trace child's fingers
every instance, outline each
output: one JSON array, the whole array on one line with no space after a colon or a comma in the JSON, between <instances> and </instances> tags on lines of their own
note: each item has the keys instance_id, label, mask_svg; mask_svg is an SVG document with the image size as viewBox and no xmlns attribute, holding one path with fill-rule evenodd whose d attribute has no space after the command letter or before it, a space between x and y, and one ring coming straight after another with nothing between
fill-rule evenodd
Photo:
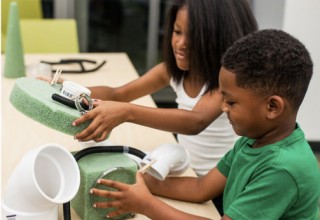
<instances>
[{"instance_id":1,"label":"child's fingers","mask_svg":"<svg viewBox=\"0 0 320 220\"><path fill-rule=\"evenodd\" d=\"M90 190L90 194L97 196L106 198L110 198L115 199L120 197L119 193L118 191L114 191L102 190L95 188L91 189Z\"/></svg>"},{"instance_id":2,"label":"child's fingers","mask_svg":"<svg viewBox=\"0 0 320 220\"><path fill-rule=\"evenodd\" d=\"M49 84L51 82L52 78L53 77L45 76L37 76L36 79L48 82Z\"/></svg>"},{"instance_id":3,"label":"child's fingers","mask_svg":"<svg viewBox=\"0 0 320 220\"><path fill-rule=\"evenodd\" d=\"M37 76L36 79L48 82L49 83L51 83L52 79L53 78L49 76L45 76L39 75L41 76ZM63 79L60 77L57 82L57 83L62 84L64 80L65 79Z\"/></svg>"},{"instance_id":4,"label":"child's fingers","mask_svg":"<svg viewBox=\"0 0 320 220\"><path fill-rule=\"evenodd\" d=\"M121 191L127 189L128 185L127 184L112 180L104 179L100 179L96 182L99 184L109 186L109 187L117 189Z\"/></svg>"},{"instance_id":5,"label":"child's fingers","mask_svg":"<svg viewBox=\"0 0 320 220\"><path fill-rule=\"evenodd\" d=\"M95 138L94 141L96 142L100 142L106 140L106 138L107 138L109 133L107 131L103 131L101 135L98 136L100 137Z\"/></svg>"},{"instance_id":6,"label":"child's fingers","mask_svg":"<svg viewBox=\"0 0 320 220\"><path fill-rule=\"evenodd\" d=\"M93 111L88 111L88 112L80 117L74 121L72 123L73 126L76 126L85 122L93 118L94 118L95 115L91 112Z\"/></svg>"}]
</instances>

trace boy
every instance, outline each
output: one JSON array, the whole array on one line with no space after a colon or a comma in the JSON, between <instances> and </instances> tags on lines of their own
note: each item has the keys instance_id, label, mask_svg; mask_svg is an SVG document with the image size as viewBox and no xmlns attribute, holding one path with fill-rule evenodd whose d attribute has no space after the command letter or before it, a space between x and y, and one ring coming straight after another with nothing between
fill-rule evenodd
<instances>
[{"instance_id":1,"label":"boy","mask_svg":"<svg viewBox=\"0 0 320 220\"><path fill-rule=\"evenodd\" d=\"M168 178L164 181L159 181L147 175L143 176L138 171L136 184L130 185L108 180L99 180L100 183L118 189L118 193L95 189L89 192L99 196L113 198L113 202L101 202L93 205L98 208L116 207L115 212L109 213L108 217L113 217L127 211L141 213L152 219L205 219L198 216L191 215L172 208L155 197L151 193L169 198L193 202L201 202L209 200L218 195L224 190L224 213L223 220L236 219L307 219L314 220L318 219L318 212L317 203L320 192L320 174L316 159L308 144L300 127L296 122L297 112L307 90L312 74L313 65L308 52L301 42L281 30L262 30L253 33L237 41L224 55L219 78L221 92L224 100L222 110L226 112L235 132L242 137L238 140L233 149L226 154L220 161L217 166L206 175L200 178L186 177L174 177Z\"/></svg>"}]
</instances>

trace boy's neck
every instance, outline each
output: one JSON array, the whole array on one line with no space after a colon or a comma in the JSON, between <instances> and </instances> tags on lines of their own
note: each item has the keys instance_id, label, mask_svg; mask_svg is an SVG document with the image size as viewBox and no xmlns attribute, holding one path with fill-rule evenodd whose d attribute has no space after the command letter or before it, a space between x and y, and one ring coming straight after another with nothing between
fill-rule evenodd
<instances>
[{"instance_id":1,"label":"boy's neck","mask_svg":"<svg viewBox=\"0 0 320 220\"><path fill-rule=\"evenodd\" d=\"M290 135L296 128L296 118L293 119L295 120L289 120L284 123L280 123L276 126L272 128L268 131L261 137L256 139L252 147L255 148L263 147L264 146L275 143L282 140Z\"/></svg>"}]
</instances>

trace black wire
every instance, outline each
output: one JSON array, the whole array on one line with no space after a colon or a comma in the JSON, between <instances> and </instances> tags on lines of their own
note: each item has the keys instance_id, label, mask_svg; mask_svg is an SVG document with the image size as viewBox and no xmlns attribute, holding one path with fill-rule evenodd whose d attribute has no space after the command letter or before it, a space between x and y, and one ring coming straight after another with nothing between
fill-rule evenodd
<instances>
[{"instance_id":1,"label":"black wire","mask_svg":"<svg viewBox=\"0 0 320 220\"><path fill-rule=\"evenodd\" d=\"M63 70L63 73L88 73L96 71L102 67L107 61L105 60L95 67L90 69L86 69L83 63L89 63L96 64L97 62L93 60L81 59L63 59L57 62L41 61L41 63L45 63L51 65L61 65L77 63L80 65L81 70ZM52 72L54 73L57 71L54 69L52 69Z\"/></svg>"},{"instance_id":2,"label":"black wire","mask_svg":"<svg viewBox=\"0 0 320 220\"><path fill-rule=\"evenodd\" d=\"M52 99L58 102L74 109L77 109L75 103L75 101L69 99L62 96L58 94L54 93L53 95L52 93ZM80 104L83 109L88 110L89 108L90 107L85 104L81 102Z\"/></svg>"},{"instance_id":3,"label":"black wire","mask_svg":"<svg viewBox=\"0 0 320 220\"><path fill-rule=\"evenodd\" d=\"M92 154L96 153L111 152L127 153L132 154L142 159L147 155L144 152L137 149L131 147L119 146L98 146L96 147L92 147L86 148L74 154L76 161L80 160L83 157ZM124 152L126 148L128 152Z\"/></svg>"},{"instance_id":4,"label":"black wire","mask_svg":"<svg viewBox=\"0 0 320 220\"><path fill-rule=\"evenodd\" d=\"M76 161L78 161L85 156L97 153L112 152L124 153L128 153L136 156L142 159L146 156L146 152L145 154L144 152L134 148L125 146L99 146L95 147L92 147L86 148L80 151L73 155ZM68 202L63 204L63 210L64 220L71 220L70 202Z\"/></svg>"}]
</instances>

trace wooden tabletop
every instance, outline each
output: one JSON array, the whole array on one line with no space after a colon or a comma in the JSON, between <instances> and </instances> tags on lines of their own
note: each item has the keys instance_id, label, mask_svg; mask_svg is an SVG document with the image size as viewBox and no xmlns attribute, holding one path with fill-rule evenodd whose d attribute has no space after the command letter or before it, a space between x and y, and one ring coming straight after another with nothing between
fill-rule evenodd
<instances>
[{"instance_id":1,"label":"wooden tabletop","mask_svg":"<svg viewBox=\"0 0 320 220\"><path fill-rule=\"evenodd\" d=\"M2 128L2 138L1 142L2 152L1 156L2 194L3 195L8 178L16 165L21 159L30 149L34 149L44 144L51 143L56 143L61 145L70 151L76 151L81 149L81 145L69 135L57 131L51 128L45 126L27 117L15 109L9 101L9 96L15 82L15 79L4 78L2 73L1 92ZM26 67L30 67L38 65L41 60L56 62L62 59L88 59L97 61L98 64L104 60L108 61L102 68L95 72L90 73L72 74L66 74L62 73L62 78L78 83L84 86L104 85L113 86L119 86L138 77L139 76L127 55L124 53L84 53L80 54L25 54L25 63ZM169 143L177 143L174 137L171 133L138 125L131 123L125 123L113 129L109 139L112 144L119 145L124 145L136 148L146 152L151 151L162 144ZM186 212L214 219L221 219L219 215L211 201L201 204L189 203L160 198L176 208ZM150 95L146 96L132 102L134 103L151 107L156 106ZM67 69L79 69L79 65L64 65L60 68ZM72 209L72 220L80 219ZM142 215L136 215L133 219L149 219ZM190 168L184 175L196 175ZM88 69L95 67L97 65L91 64L85 64ZM60 206L59 219L63 219ZM30 72L27 72L27 77L32 77ZM2 65L5 58L2 54Z\"/></svg>"}]
</instances>

